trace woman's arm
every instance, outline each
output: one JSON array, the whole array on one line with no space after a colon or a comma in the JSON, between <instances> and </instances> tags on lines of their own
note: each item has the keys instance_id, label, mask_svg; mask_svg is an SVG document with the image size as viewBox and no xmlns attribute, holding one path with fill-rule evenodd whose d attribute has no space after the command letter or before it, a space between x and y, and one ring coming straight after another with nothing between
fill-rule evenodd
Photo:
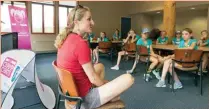
<instances>
[{"instance_id":1,"label":"woman's arm","mask_svg":"<svg viewBox=\"0 0 209 109\"><path fill-rule=\"evenodd\" d=\"M91 83L98 87L101 86L107 82L103 80L95 73L95 71L91 62L89 62L87 63L82 65L83 68Z\"/></svg>"}]
</instances>

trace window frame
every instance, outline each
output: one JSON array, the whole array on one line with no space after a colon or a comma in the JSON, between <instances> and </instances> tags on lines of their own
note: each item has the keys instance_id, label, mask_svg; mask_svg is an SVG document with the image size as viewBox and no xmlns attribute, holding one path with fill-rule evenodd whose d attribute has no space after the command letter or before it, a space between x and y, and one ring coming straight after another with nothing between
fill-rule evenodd
<instances>
[{"instance_id":1,"label":"window frame","mask_svg":"<svg viewBox=\"0 0 209 109\"><path fill-rule=\"evenodd\" d=\"M55 20L56 22L55 17L56 19L55 14L56 14L55 11L55 3L53 0L53 4L41 3L35 2L31 2L31 34L56 34L56 29ZM42 32L33 32L33 24L32 19L33 21L32 12L32 4L37 4L42 6ZM51 6L53 6L54 15L53 16L54 20L53 18L53 28L54 26L53 31L52 33L47 33L45 32L44 23L44 5Z\"/></svg>"},{"instance_id":2,"label":"window frame","mask_svg":"<svg viewBox=\"0 0 209 109\"><path fill-rule=\"evenodd\" d=\"M67 8L67 17L69 13L69 10L68 12L69 8L75 8L76 6L63 5L59 4L58 10L59 12L59 7L63 7ZM60 25L60 19L58 17L58 33L62 32L60 30L59 23ZM76 4L77 6L77 1Z\"/></svg>"}]
</instances>

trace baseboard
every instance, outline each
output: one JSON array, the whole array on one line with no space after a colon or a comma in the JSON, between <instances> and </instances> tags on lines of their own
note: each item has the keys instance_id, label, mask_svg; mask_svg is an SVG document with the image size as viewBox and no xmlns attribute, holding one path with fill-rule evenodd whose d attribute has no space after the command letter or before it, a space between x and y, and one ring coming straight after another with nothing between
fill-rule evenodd
<instances>
[{"instance_id":1,"label":"baseboard","mask_svg":"<svg viewBox=\"0 0 209 109\"><path fill-rule=\"evenodd\" d=\"M46 54L57 53L57 50L52 50L48 51L33 51L37 54Z\"/></svg>"}]
</instances>

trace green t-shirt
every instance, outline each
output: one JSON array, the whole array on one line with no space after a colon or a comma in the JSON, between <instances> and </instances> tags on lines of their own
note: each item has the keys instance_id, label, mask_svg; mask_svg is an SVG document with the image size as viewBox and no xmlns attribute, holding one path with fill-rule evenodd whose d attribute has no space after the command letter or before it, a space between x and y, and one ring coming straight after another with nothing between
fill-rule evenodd
<instances>
[{"instance_id":1,"label":"green t-shirt","mask_svg":"<svg viewBox=\"0 0 209 109\"><path fill-rule=\"evenodd\" d=\"M178 47L181 48L190 47L193 43L197 43L197 40L195 39L190 39L188 45L186 47L185 42L184 40L181 41ZM196 51L198 48L198 46L196 44L194 48Z\"/></svg>"},{"instance_id":2,"label":"green t-shirt","mask_svg":"<svg viewBox=\"0 0 209 109\"><path fill-rule=\"evenodd\" d=\"M157 41L159 42L157 43L163 44L168 41L168 37L161 38L161 37L162 36L158 37Z\"/></svg>"},{"instance_id":3,"label":"green t-shirt","mask_svg":"<svg viewBox=\"0 0 209 109\"><path fill-rule=\"evenodd\" d=\"M180 43L183 39L181 36L178 40L175 36L172 40L172 43L175 45L179 45Z\"/></svg>"}]
</instances>

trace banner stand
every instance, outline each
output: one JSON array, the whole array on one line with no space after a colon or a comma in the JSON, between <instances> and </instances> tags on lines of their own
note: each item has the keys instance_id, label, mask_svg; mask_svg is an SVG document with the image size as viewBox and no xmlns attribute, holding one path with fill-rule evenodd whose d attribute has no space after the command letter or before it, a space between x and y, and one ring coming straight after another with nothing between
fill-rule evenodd
<instances>
[{"instance_id":1,"label":"banner stand","mask_svg":"<svg viewBox=\"0 0 209 109\"><path fill-rule=\"evenodd\" d=\"M25 82L30 82L35 84L38 94L39 97L44 106L48 109L53 109L55 106L55 102L56 100L55 95L52 89L48 86L44 84L40 81L36 72L35 59L35 53L29 50L23 50L19 49L17 50L11 50L3 53L1 57L1 84L2 88L1 90L3 97L2 95L2 99L1 103L2 109L11 109L14 104L14 99L16 99L12 97L12 94L19 78L22 76L25 78ZM33 98L29 98L27 99L31 99ZM27 86L24 87L27 88Z\"/></svg>"}]
</instances>

